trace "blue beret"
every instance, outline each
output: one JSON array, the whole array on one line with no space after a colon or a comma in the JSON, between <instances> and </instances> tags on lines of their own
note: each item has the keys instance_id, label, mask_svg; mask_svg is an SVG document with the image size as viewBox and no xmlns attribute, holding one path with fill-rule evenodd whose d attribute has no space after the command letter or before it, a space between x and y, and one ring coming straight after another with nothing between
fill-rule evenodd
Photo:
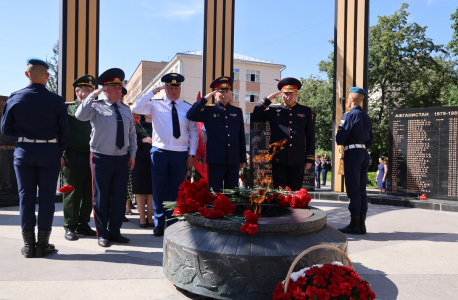
<instances>
[{"instance_id":1,"label":"blue beret","mask_svg":"<svg viewBox=\"0 0 458 300\"><path fill-rule=\"evenodd\" d=\"M44 61L38 58L31 57L27 59L27 65L31 64L34 65L39 65L37 64L45 66L48 70L49 69L49 65Z\"/></svg>"},{"instance_id":2,"label":"blue beret","mask_svg":"<svg viewBox=\"0 0 458 300\"><path fill-rule=\"evenodd\" d=\"M367 95L367 93L363 88L355 87L351 87L349 90L350 93L358 93L362 94Z\"/></svg>"}]
</instances>

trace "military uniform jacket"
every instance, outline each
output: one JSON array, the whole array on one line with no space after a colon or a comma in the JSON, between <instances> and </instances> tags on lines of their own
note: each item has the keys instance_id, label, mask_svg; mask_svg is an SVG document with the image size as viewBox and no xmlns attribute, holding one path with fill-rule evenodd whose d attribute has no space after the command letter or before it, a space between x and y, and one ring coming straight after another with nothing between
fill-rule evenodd
<instances>
[{"instance_id":1,"label":"military uniform jacket","mask_svg":"<svg viewBox=\"0 0 458 300\"><path fill-rule=\"evenodd\" d=\"M291 109L283 104L285 103L271 105L271 101L265 98L254 108L252 116L252 121L259 122L269 121L271 131L270 144L281 141L286 139L287 141L284 148L277 152L272 159L273 163L292 165L303 165L306 163L314 163L315 159L315 127L311 109L307 106L296 103Z\"/></svg>"},{"instance_id":2,"label":"military uniform jacket","mask_svg":"<svg viewBox=\"0 0 458 300\"><path fill-rule=\"evenodd\" d=\"M69 126L70 135L68 148L83 154L90 154L90 145L91 125L89 121L81 121L76 118L75 115L77 109L82 103L76 98L75 101L66 103Z\"/></svg>"},{"instance_id":3,"label":"military uniform jacket","mask_svg":"<svg viewBox=\"0 0 458 300\"><path fill-rule=\"evenodd\" d=\"M123 149L118 149L116 145L117 125L117 118L113 104L109 99L94 100L94 95L92 92L78 107L75 113L75 117L79 120L84 121L90 120L91 126L91 131L90 148L91 152L107 155L116 156L120 156L128 154L132 157L136 157L137 143L137 136L133 117L129 107L122 103L121 101L117 102L123 120L124 144Z\"/></svg>"},{"instance_id":4,"label":"military uniform jacket","mask_svg":"<svg viewBox=\"0 0 458 300\"><path fill-rule=\"evenodd\" d=\"M363 110L360 106L354 106L351 110L343 115L339 124L338 130L336 136L336 143L339 145L343 145L345 146L353 144L364 144L368 148L372 147L374 136L372 130L372 124L370 119L368 115Z\"/></svg>"},{"instance_id":5,"label":"military uniform jacket","mask_svg":"<svg viewBox=\"0 0 458 300\"><path fill-rule=\"evenodd\" d=\"M67 115L65 103L62 97L47 90L43 84L35 83L31 83L25 88L13 93L7 101L4 107L1 123L1 130L4 135L16 137L25 137L29 139L50 140L57 138L61 151L65 150L68 144L69 135Z\"/></svg>"},{"instance_id":6,"label":"military uniform jacket","mask_svg":"<svg viewBox=\"0 0 458 300\"><path fill-rule=\"evenodd\" d=\"M203 122L205 126L208 138L206 148L206 163L231 164L235 164L246 163L246 154L245 131L243 117L243 113L241 109L228 104L224 107L219 101L215 104L206 105L207 101L204 97L197 101L187 113L187 118L192 121Z\"/></svg>"}]
</instances>

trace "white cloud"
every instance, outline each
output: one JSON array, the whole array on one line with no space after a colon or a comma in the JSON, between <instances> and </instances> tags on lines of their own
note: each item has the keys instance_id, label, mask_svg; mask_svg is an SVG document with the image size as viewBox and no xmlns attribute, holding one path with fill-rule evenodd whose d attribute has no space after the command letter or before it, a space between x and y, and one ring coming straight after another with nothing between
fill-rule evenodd
<instances>
[{"instance_id":1,"label":"white cloud","mask_svg":"<svg viewBox=\"0 0 458 300\"><path fill-rule=\"evenodd\" d=\"M144 10L144 15L147 16L163 18L170 19L181 19L183 20L188 19L196 15L203 13L204 9L203 1L181 1L181 3L177 3L177 1L142 1L140 5Z\"/></svg>"}]
</instances>

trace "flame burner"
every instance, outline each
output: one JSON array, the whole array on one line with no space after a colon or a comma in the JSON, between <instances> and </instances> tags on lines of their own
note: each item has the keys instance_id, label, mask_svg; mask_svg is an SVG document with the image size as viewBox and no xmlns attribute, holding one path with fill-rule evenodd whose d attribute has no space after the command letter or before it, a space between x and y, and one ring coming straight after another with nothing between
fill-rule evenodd
<instances>
[{"instance_id":1,"label":"flame burner","mask_svg":"<svg viewBox=\"0 0 458 300\"><path fill-rule=\"evenodd\" d=\"M271 204L261 204L260 207L259 217L263 218L276 217L292 215L293 211L290 207L278 207L277 205ZM235 206L235 210L233 214L243 216L244 211L246 210L250 210L250 208L251 204L245 203L241 203L237 204L236 202Z\"/></svg>"}]
</instances>

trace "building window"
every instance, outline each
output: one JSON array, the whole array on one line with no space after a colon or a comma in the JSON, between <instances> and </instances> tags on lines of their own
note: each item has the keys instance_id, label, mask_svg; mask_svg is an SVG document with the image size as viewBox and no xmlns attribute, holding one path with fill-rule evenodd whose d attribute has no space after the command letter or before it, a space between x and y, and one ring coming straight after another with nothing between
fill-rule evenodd
<instances>
[{"instance_id":1,"label":"building window","mask_svg":"<svg viewBox=\"0 0 458 300\"><path fill-rule=\"evenodd\" d=\"M246 112L245 115L245 124L250 124L250 113Z\"/></svg>"},{"instance_id":2,"label":"building window","mask_svg":"<svg viewBox=\"0 0 458 300\"><path fill-rule=\"evenodd\" d=\"M240 70L238 69L233 69L234 75L234 80L240 80Z\"/></svg>"},{"instance_id":3,"label":"building window","mask_svg":"<svg viewBox=\"0 0 458 300\"><path fill-rule=\"evenodd\" d=\"M245 141L247 146L250 146L250 134L248 133L246 134L245 135Z\"/></svg>"},{"instance_id":4,"label":"building window","mask_svg":"<svg viewBox=\"0 0 458 300\"><path fill-rule=\"evenodd\" d=\"M248 70L247 69L246 80L248 82L260 82L260 71Z\"/></svg>"},{"instance_id":5,"label":"building window","mask_svg":"<svg viewBox=\"0 0 458 300\"><path fill-rule=\"evenodd\" d=\"M255 103L259 102L259 92L253 91L246 91L246 102L250 102Z\"/></svg>"},{"instance_id":6,"label":"building window","mask_svg":"<svg viewBox=\"0 0 458 300\"><path fill-rule=\"evenodd\" d=\"M234 102L238 102L240 101L239 98L239 90L233 90L233 100Z\"/></svg>"}]
</instances>

